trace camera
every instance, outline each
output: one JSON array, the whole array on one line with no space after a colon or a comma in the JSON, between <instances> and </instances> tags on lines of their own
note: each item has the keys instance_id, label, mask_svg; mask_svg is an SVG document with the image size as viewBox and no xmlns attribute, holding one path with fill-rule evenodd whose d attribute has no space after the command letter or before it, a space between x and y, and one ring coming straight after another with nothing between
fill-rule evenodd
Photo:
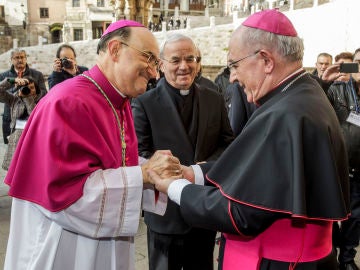
<instances>
[{"instance_id":1,"label":"camera","mask_svg":"<svg viewBox=\"0 0 360 270\"><path fill-rule=\"evenodd\" d=\"M24 95L28 95L31 93L31 89L26 85L23 85L25 86L21 86L19 89L19 92L23 93L21 94Z\"/></svg>"},{"instance_id":2,"label":"camera","mask_svg":"<svg viewBox=\"0 0 360 270\"><path fill-rule=\"evenodd\" d=\"M71 69L73 66L72 62L66 57L60 59L61 63L61 65L62 67L67 69Z\"/></svg>"},{"instance_id":3,"label":"camera","mask_svg":"<svg viewBox=\"0 0 360 270\"><path fill-rule=\"evenodd\" d=\"M341 63L340 66L340 73L358 73L359 71L359 67L358 63Z\"/></svg>"}]
</instances>

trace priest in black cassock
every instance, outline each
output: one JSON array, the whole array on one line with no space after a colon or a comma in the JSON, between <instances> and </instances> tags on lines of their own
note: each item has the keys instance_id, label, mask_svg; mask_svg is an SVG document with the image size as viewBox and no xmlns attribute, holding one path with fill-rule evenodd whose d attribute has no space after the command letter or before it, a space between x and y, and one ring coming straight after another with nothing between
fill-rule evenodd
<instances>
[{"instance_id":1,"label":"priest in black cassock","mask_svg":"<svg viewBox=\"0 0 360 270\"><path fill-rule=\"evenodd\" d=\"M248 121L240 134L215 163L209 163L183 168L184 179L173 180L160 178L156 173L149 172L156 187L159 191L168 193L169 198L178 204L184 220L192 226L221 231L222 235L219 262L219 269L230 270L287 270L291 269L302 270L336 270L338 266L332 244L332 223L346 219L349 214L349 193L346 151L342 134L336 116L320 86L302 67L303 43L289 19L277 10L266 10L251 15L234 32L229 42L228 65L235 78L244 89L249 102L255 103L258 107Z\"/></svg>"}]
</instances>

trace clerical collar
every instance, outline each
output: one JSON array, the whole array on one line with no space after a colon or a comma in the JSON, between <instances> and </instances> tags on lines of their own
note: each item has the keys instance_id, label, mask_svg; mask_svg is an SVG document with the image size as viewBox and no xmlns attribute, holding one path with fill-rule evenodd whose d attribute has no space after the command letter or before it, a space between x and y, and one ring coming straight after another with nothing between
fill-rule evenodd
<instances>
[{"instance_id":1,"label":"clerical collar","mask_svg":"<svg viewBox=\"0 0 360 270\"><path fill-rule=\"evenodd\" d=\"M180 95L185 96L189 94L190 90L178 90L180 91Z\"/></svg>"},{"instance_id":2,"label":"clerical collar","mask_svg":"<svg viewBox=\"0 0 360 270\"><path fill-rule=\"evenodd\" d=\"M175 93L180 96L185 96L189 95L191 90L190 89L186 90L182 90L178 89L173 86L164 78L164 80L167 86Z\"/></svg>"},{"instance_id":3,"label":"clerical collar","mask_svg":"<svg viewBox=\"0 0 360 270\"><path fill-rule=\"evenodd\" d=\"M285 92L293 83L306 74L306 71L302 68L299 69L292 73L281 81L278 85L267 94L259 99L256 103L257 106L259 106L263 104L277 94L283 92Z\"/></svg>"}]
</instances>

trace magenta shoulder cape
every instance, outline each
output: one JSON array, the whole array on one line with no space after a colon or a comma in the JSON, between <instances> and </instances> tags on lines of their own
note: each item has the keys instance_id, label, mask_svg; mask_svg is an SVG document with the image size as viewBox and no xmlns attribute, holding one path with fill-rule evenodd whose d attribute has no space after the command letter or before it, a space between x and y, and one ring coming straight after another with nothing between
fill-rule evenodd
<instances>
[{"instance_id":1,"label":"magenta shoulder cape","mask_svg":"<svg viewBox=\"0 0 360 270\"><path fill-rule=\"evenodd\" d=\"M20 140L4 182L10 186L9 195L38 204L51 211L59 211L65 209L80 198L83 193L83 187L88 176L93 172L100 169L119 168L122 164L120 132L115 116L109 104L93 83L83 76L77 76L54 87L37 105L30 117ZM124 121L126 145L126 166L138 166L137 144L130 104L127 99L121 97L106 79L97 66L84 73L91 77L99 84L110 100L118 113L120 120Z\"/></svg>"}]
</instances>

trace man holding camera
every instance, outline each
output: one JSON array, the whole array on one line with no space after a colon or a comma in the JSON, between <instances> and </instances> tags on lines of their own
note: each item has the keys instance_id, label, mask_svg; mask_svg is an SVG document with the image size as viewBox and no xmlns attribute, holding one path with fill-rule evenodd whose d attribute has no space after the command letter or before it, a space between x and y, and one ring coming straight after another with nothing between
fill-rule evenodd
<instances>
[{"instance_id":1,"label":"man holding camera","mask_svg":"<svg viewBox=\"0 0 360 270\"><path fill-rule=\"evenodd\" d=\"M10 125L11 133L8 137L8 146L5 153L2 168L7 171L11 162L13 154L15 150L22 132L24 129L28 118L38 102L42 96L41 97L40 89L32 77L28 76L20 78L6 78L0 82L0 102L4 103L8 105L10 109L11 122ZM7 89L14 87L17 91L13 94L8 92Z\"/></svg>"},{"instance_id":2,"label":"man holding camera","mask_svg":"<svg viewBox=\"0 0 360 270\"><path fill-rule=\"evenodd\" d=\"M49 91L55 85L75 76L80 74L89 69L84 66L78 66L76 60L76 54L74 49L71 45L63 44L58 49L56 53L56 59L54 60L53 71L48 78Z\"/></svg>"},{"instance_id":3,"label":"man holding camera","mask_svg":"<svg viewBox=\"0 0 360 270\"><path fill-rule=\"evenodd\" d=\"M36 70L29 67L27 63L27 56L25 50L17 48L11 52L11 61L12 65L11 65L10 69L0 74L0 81L2 81L6 78L21 78L27 76L31 76L34 80L34 81L38 86L40 90L40 96L44 96L47 92L44 77L42 73ZM8 145L8 137L11 133L10 123L12 122L9 104L5 103L4 106L3 119L2 126L4 143ZM11 93L15 93L18 89L14 86L6 90Z\"/></svg>"},{"instance_id":4,"label":"man holding camera","mask_svg":"<svg viewBox=\"0 0 360 270\"><path fill-rule=\"evenodd\" d=\"M338 258L340 265L340 270L353 270L359 269L354 260L356 253L356 248L359 244L360 230L360 139L360 120L357 119L360 112L359 92L360 88L360 74L358 69L354 70L345 67L351 67L354 65L344 65L337 62L338 72L338 76L345 77L343 73L347 74L348 81L336 80L330 87L327 94L330 101L335 110L343 132L347 148L349 167L350 191L351 211L351 215L349 219L341 222L340 229L335 223L333 236L335 246L339 248L340 252ZM360 48L356 50L351 64L360 62Z\"/></svg>"}]
</instances>

